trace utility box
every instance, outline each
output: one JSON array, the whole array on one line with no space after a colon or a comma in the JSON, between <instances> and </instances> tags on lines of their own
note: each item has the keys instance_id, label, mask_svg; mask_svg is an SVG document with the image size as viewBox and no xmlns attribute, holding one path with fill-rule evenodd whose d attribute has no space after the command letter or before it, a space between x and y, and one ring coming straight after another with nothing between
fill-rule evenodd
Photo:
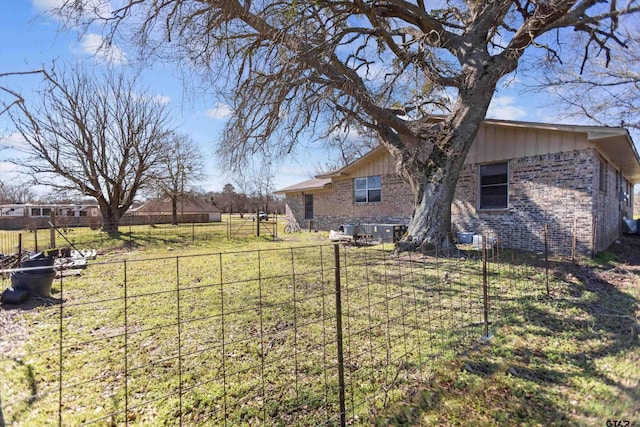
<instances>
[{"instance_id":1,"label":"utility box","mask_svg":"<svg viewBox=\"0 0 640 427\"><path fill-rule=\"evenodd\" d=\"M374 239L380 239L384 242L392 242L394 243L400 240L406 232L409 226L402 224L361 224L360 229L361 233L370 236Z\"/></svg>"},{"instance_id":2,"label":"utility box","mask_svg":"<svg viewBox=\"0 0 640 427\"><path fill-rule=\"evenodd\" d=\"M471 244L473 241L474 232L458 232L457 235L457 239L458 243L463 244Z\"/></svg>"},{"instance_id":3,"label":"utility box","mask_svg":"<svg viewBox=\"0 0 640 427\"><path fill-rule=\"evenodd\" d=\"M478 249L482 249L484 245L483 244L484 236L482 235L473 235L473 244L474 248ZM487 236L486 239L486 248L491 249L495 246L497 242L496 238L491 236Z\"/></svg>"}]
</instances>

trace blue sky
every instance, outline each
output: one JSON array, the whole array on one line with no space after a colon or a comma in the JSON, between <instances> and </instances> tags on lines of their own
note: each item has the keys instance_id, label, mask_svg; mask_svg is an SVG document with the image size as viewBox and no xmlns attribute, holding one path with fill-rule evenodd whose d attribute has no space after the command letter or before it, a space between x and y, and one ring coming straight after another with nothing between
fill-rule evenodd
<instances>
[{"instance_id":1,"label":"blue sky","mask_svg":"<svg viewBox=\"0 0 640 427\"><path fill-rule=\"evenodd\" d=\"M32 70L44 67L49 68L54 61L61 66L81 62L88 66L102 67L106 65L125 66L134 55L117 47L108 52L96 52L100 36L90 33L81 36L74 30L62 30L58 22L46 14L46 9L57 4L62 0L0 0L2 7L0 14L0 73ZM210 95L195 96L191 90L184 89L179 70L167 65L156 65L142 74L142 83L167 104L171 111L173 122L181 132L189 134L200 147L204 158L208 178L199 186L206 191L221 191L224 184L230 180L214 156L214 146L220 135L230 111L226 105ZM513 88L501 87L495 95L488 117L502 119L549 122L554 120L551 109L545 107L549 100L541 94L521 98ZM275 166L273 171L275 188L281 188L312 177L315 165L323 163L317 154L310 155L298 149L297 157L292 157ZM41 83L41 77L34 75L0 78L0 85L19 92L28 99L31 92ZM6 115L0 116L0 148L19 142ZM13 176L16 167L6 160L15 156L14 150L0 150L0 175L4 181ZM1 94L3 100L7 102L6 94Z\"/></svg>"}]
</instances>

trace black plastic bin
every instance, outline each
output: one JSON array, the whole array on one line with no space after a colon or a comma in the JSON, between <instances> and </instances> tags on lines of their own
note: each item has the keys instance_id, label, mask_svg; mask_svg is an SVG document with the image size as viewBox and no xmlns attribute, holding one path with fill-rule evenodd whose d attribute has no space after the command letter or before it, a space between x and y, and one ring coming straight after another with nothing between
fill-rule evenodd
<instances>
[{"instance_id":1,"label":"black plastic bin","mask_svg":"<svg viewBox=\"0 0 640 427\"><path fill-rule=\"evenodd\" d=\"M37 271L19 271L11 273L11 286L15 289L23 289L29 291L29 293L42 297L49 297L53 282L55 278L55 271L35 272Z\"/></svg>"},{"instance_id":2,"label":"black plastic bin","mask_svg":"<svg viewBox=\"0 0 640 427\"><path fill-rule=\"evenodd\" d=\"M52 285L55 278L54 263L54 257L47 256L40 252L32 255L27 258L23 258L19 266L27 270L24 270L11 273L11 287L17 290L26 290L31 294L43 297L49 297Z\"/></svg>"}]
</instances>

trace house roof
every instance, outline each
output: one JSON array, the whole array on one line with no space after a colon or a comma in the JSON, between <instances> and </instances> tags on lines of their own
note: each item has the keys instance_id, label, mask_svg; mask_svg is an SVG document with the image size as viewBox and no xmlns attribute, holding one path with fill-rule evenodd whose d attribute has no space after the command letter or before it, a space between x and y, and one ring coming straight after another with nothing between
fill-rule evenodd
<instances>
[{"instance_id":1,"label":"house roof","mask_svg":"<svg viewBox=\"0 0 640 427\"><path fill-rule=\"evenodd\" d=\"M329 179L336 177L347 175L354 169L358 168L362 163L375 159L377 157L388 153L387 149L384 146L380 145L364 155L351 163L341 168L316 176L316 178L325 179Z\"/></svg>"},{"instance_id":2,"label":"house roof","mask_svg":"<svg viewBox=\"0 0 640 427\"><path fill-rule=\"evenodd\" d=\"M487 125L507 127L569 132L586 134L589 142L610 162L620 169L633 184L640 183L640 158L633 141L627 129L614 127L557 124L489 119L485 119L483 123ZM348 165L330 172L316 176L316 178L328 179L347 175L365 163L387 153L385 146L379 146Z\"/></svg>"},{"instance_id":3,"label":"house roof","mask_svg":"<svg viewBox=\"0 0 640 427\"><path fill-rule=\"evenodd\" d=\"M319 190L325 189L330 187L331 183L331 179L318 176L318 177L303 181L304 182L297 183L287 187L285 187L274 192L274 193L278 194L294 192L302 191Z\"/></svg>"},{"instance_id":4,"label":"house roof","mask_svg":"<svg viewBox=\"0 0 640 427\"><path fill-rule=\"evenodd\" d=\"M185 197L184 200L178 198L178 212L181 213L218 213L222 211L218 208L211 205L204 201L194 197ZM158 199L147 202L134 209L129 210L132 212L148 214L172 214L172 205L170 197L164 199Z\"/></svg>"}]
</instances>

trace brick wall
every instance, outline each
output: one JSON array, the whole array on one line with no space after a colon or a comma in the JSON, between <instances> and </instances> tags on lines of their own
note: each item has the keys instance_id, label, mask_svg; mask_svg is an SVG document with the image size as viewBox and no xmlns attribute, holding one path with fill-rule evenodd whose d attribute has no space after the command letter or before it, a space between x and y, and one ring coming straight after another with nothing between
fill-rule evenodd
<instances>
[{"instance_id":1,"label":"brick wall","mask_svg":"<svg viewBox=\"0 0 640 427\"><path fill-rule=\"evenodd\" d=\"M477 233L494 233L499 236L505 246L532 251L542 251L544 247L544 228L547 224L547 240L551 253L571 254L572 250L574 232L577 253L590 254L592 249L593 194L598 178L593 172L598 170L598 160L592 149L563 153L549 154L520 158L509 161L509 208L502 210L484 211L476 209L477 203L477 165L465 165L456 190L455 200L452 207L452 219L457 231L471 231Z\"/></svg>"},{"instance_id":2,"label":"brick wall","mask_svg":"<svg viewBox=\"0 0 640 427\"><path fill-rule=\"evenodd\" d=\"M313 192L314 209L313 228L320 230L337 229L339 225L349 223L376 223L405 224L409 221L413 208L412 198L408 186L395 174L381 175L382 189L381 203L355 204L354 200L353 179L334 179L332 192ZM287 215L294 218L303 230L308 228L309 220L304 219L304 193L288 193L286 197L287 209Z\"/></svg>"},{"instance_id":3,"label":"brick wall","mask_svg":"<svg viewBox=\"0 0 640 427\"><path fill-rule=\"evenodd\" d=\"M595 150L589 149L513 159L509 161L509 208L504 210L482 211L477 209L478 165L465 165L460 175L452 208L453 231L470 231L478 234L487 233L498 235L504 246L532 251L542 251L544 247L544 228L547 223L547 239L550 251L554 253L568 255L572 253L574 234L577 254L587 255L605 249L619 236L620 227L621 205L618 200L615 170L608 165L607 192L601 192L599 188L600 157ZM338 225L346 223L408 223L413 209L413 203L408 186L397 175L383 175L382 180L382 201L376 204L356 205L353 201L353 184L351 179L334 179L333 192L314 193L314 227L321 230L336 229ZM309 222L303 220L304 196L299 193L286 195L288 207L304 229Z\"/></svg>"},{"instance_id":4,"label":"brick wall","mask_svg":"<svg viewBox=\"0 0 640 427\"><path fill-rule=\"evenodd\" d=\"M598 157L598 161L604 165L602 169L597 170L596 175L598 179L594 193L594 214L595 252L603 251L621 235L621 222L623 217L633 218L632 208L624 201L620 199L620 193L626 191L627 187L625 179L608 163L602 158ZM599 173L602 172L606 174L604 190L600 188Z\"/></svg>"}]
</instances>

